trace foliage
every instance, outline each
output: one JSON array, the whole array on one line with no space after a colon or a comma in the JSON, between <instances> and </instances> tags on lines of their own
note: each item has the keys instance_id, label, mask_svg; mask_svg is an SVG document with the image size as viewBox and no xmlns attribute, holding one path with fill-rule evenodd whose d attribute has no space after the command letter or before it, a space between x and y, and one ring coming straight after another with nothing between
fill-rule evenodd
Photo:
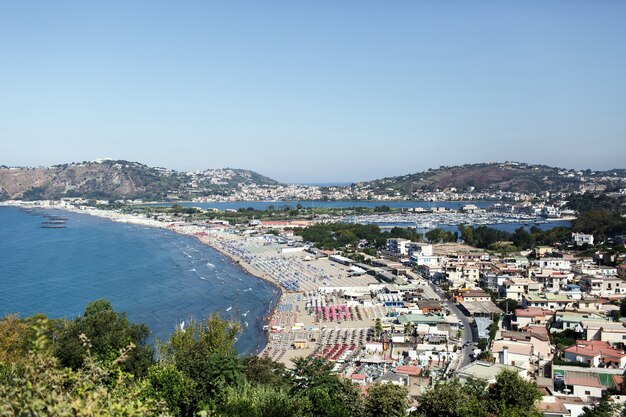
<instances>
[{"instance_id":1,"label":"foliage","mask_svg":"<svg viewBox=\"0 0 626 417\"><path fill-rule=\"evenodd\" d=\"M505 312L514 313L517 308L519 307L519 303L516 300L507 298L507 299L500 301L497 305L501 310Z\"/></svg>"},{"instance_id":2,"label":"foliage","mask_svg":"<svg viewBox=\"0 0 626 417\"><path fill-rule=\"evenodd\" d=\"M398 417L405 416L408 405L407 397L409 393L405 387L392 384L377 384L372 386L368 390L368 394L365 403L365 410L369 416L379 416Z\"/></svg>"},{"instance_id":3,"label":"foliage","mask_svg":"<svg viewBox=\"0 0 626 417\"><path fill-rule=\"evenodd\" d=\"M621 409L622 411L622 406L618 404L614 404L610 403L607 396L603 396L600 401L593 406L591 408L587 406L583 407L583 413L579 416L584 417L614 417Z\"/></svg>"},{"instance_id":4,"label":"foliage","mask_svg":"<svg viewBox=\"0 0 626 417\"><path fill-rule=\"evenodd\" d=\"M328 224L316 224L294 232L301 236L305 241L314 242L319 248L334 249L338 249L350 245L354 246L358 244L361 239L367 240L368 244L374 247L381 248L386 246L386 240L389 235L381 232L379 227L375 225L368 225L341 223L332 223Z\"/></svg>"},{"instance_id":5,"label":"foliage","mask_svg":"<svg viewBox=\"0 0 626 417\"><path fill-rule=\"evenodd\" d=\"M451 233L453 232L446 231L440 228L436 228L427 232L426 232L425 236L429 242L434 243L443 243L456 242L458 239L458 232Z\"/></svg>"},{"instance_id":6,"label":"foliage","mask_svg":"<svg viewBox=\"0 0 626 417\"><path fill-rule=\"evenodd\" d=\"M306 416L308 411L311 407L310 401L305 397L295 397L290 395L285 391L275 387L263 385L256 385L249 382L237 388L230 387L226 389L223 400L214 414L219 417L237 417L241 416L260 417L279 417Z\"/></svg>"},{"instance_id":7,"label":"foliage","mask_svg":"<svg viewBox=\"0 0 626 417\"><path fill-rule=\"evenodd\" d=\"M517 250L525 250L530 249L538 245L551 245L568 240L572 231L568 228L561 226L545 231L535 226L531 227L529 231L522 227L518 228L512 233L502 231L483 225L477 227L461 224L458 227L461 232L461 236L465 243L480 248L487 249L494 248L499 242L511 242Z\"/></svg>"},{"instance_id":8,"label":"foliage","mask_svg":"<svg viewBox=\"0 0 626 417\"><path fill-rule=\"evenodd\" d=\"M167 405L173 416L179 416L192 415L197 399L193 397L195 390L195 382L186 376L172 365L165 365L155 364L149 370L147 377L147 396L155 400L162 400Z\"/></svg>"},{"instance_id":9,"label":"foliage","mask_svg":"<svg viewBox=\"0 0 626 417\"><path fill-rule=\"evenodd\" d=\"M276 362L269 358L265 358L254 356L250 356L243 358L242 362L244 367L244 372L247 380L256 384L264 385L268 385L276 387L289 387L291 380L283 363Z\"/></svg>"},{"instance_id":10,"label":"foliage","mask_svg":"<svg viewBox=\"0 0 626 417\"><path fill-rule=\"evenodd\" d=\"M46 324L35 326L36 337L27 361L20 366L12 364L13 371L8 374L8 378L0 384L0 415L17 415L21 416L52 415L61 417L68 416L149 416L166 415L163 404L146 396L146 383L133 381L133 376L122 371L121 366L133 349L132 345L118 352L118 356L112 361L105 363L92 356L89 347L89 340L82 334L81 341L86 350L84 366L78 370L64 369L59 366L58 360L49 353L48 342L45 332Z\"/></svg>"},{"instance_id":11,"label":"foliage","mask_svg":"<svg viewBox=\"0 0 626 417\"><path fill-rule=\"evenodd\" d=\"M496 383L489 388L489 397L492 409L500 415L531 416L538 416L542 415L535 409L535 402L541 398L541 393L538 391L536 383L528 381L519 376L516 372L508 370L503 370L496 378Z\"/></svg>"},{"instance_id":12,"label":"foliage","mask_svg":"<svg viewBox=\"0 0 626 417\"><path fill-rule=\"evenodd\" d=\"M415 415L426 417L444 416L453 417L479 417L488 415L487 392L487 387L485 382L481 380L471 380L463 385L457 378L447 383L439 383L419 398L419 403Z\"/></svg>"},{"instance_id":13,"label":"foliage","mask_svg":"<svg viewBox=\"0 0 626 417\"><path fill-rule=\"evenodd\" d=\"M567 329L561 332L555 332L550 334L552 344L556 345L556 348L561 351L569 347L573 346L580 337L579 333L571 329Z\"/></svg>"},{"instance_id":14,"label":"foliage","mask_svg":"<svg viewBox=\"0 0 626 417\"><path fill-rule=\"evenodd\" d=\"M192 321L183 329L177 329L166 343L157 342L161 364L173 366L194 384L188 389L193 392L192 397L210 407L214 406L220 392L227 387L239 385L243 380L243 367L237 356L234 346L236 337L240 330L240 324L221 319L218 315L213 314L205 321L200 322Z\"/></svg>"},{"instance_id":15,"label":"foliage","mask_svg":"<svg viewBox=\"0 0 626 417\"><path fill-rule=\"evenodd\" d=\"M77 369L82 366L88 350L79 340L79 335L84 334L90 341L90 352L101 361L111 361L117 357L119 350L131 344L136 346L123 364L123 369L137 376L144 376L153 362L154 353L151 346L145 343L150 333L148 327L143 324L131 324L124 313L118 313L114 311L111 303L105 300L99 300L89 304L86 308L83 316L72 321L66 322L55 343L55 355L63 366Z\"/></svg>"},{"instance_id":16,"label":"foliage","mask_svg":"<svg viewBox=\"0 0 626 417\"><path fill-rule=\"evenodd\" d=\"M495 415L502 416L541 416L535 406L535 401L541 397L535 383L524 380L516 372L504 370L496 378L496 383L489 387L483 380L470 379L463 384L457 379L447 383L440 383L420 397L418 406L415 415L427 417L444 415L452 417L487 416Z\"/></svg>"}]
</instances>

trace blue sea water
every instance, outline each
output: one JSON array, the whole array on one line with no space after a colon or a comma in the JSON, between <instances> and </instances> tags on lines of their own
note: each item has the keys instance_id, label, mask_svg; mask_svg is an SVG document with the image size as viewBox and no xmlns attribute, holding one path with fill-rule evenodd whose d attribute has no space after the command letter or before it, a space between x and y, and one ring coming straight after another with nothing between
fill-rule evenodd
<instances>
[{"instance_id":1,"label":"blue sea water","mask_svg":"<svg viewBox=\"0 0 626 417\"><path fill-rule=\"evenodd\" d=\"M87 215L48 210L27 213L17 208L0 207L0 314L18 313L22 318L40 312L52 317L72 318L82 313L89 302L102 298L110 300L117 311L125 311L132 322L143 322L149 326L154 337L165 340L180 322L193 318L202 319L215 312L226 318L240 322L243 329L236 346L240 353L253 354L265 345L266 338L262 329L264 319L277 301L279 294L274 286L247 273L226 257L192 237L183 236L167 230L117 223ZM47 220L42 214L56 214L67 218L66 228L58 229L41 228L42 222Z\"/></svg>"}]
</instances>

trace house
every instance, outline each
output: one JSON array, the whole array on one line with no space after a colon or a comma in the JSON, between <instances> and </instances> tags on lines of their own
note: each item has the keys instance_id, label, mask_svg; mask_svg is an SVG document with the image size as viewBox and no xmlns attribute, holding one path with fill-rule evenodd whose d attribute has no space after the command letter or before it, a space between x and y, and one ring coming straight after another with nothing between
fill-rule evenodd
<instances>
[{"instance_id":1,"label":"house","mask_svg":"<svg viewBox=\"0 0 626 417\"><path fill-rule=\"evenodd\" d=\"M594 236L590 234L578 233L572 233L571 237L573 242L577 246L581 246L585 244L589 245L593 245L594 243Z\"/></svg>"},{"instance_id":2,"label":"house","mask_svg":"<svg viewBox=\"0 0 626 417\"><path fill-rule=\"evenodd\" d=\"M512 277L503 282L500 293L504 295L505 298L512 299L521 302L524 294L537 294L543 292L543 285L529 278L519 277Z\"/></svg>"},{"instance_id":3,"label":"house","mask_svg":"<svg viewBox=\"0 0 626 417\"><path fill-rule=\"evenodd\" d=\"M556 257L544 257L546 258L541 258L534 262L543 270L544 269L562 271L570 271L571 265L571 261L568 259Z\"/></svg>"},{"instance_id":4,"label":"house","mask_svg":"<svg viewBox=\"0 0 626 417\"><path fill-rule=\"evenodd\" d=\"M469 289L460 289L455 297L456 302L460 303L464 302L481 301L491 301L491 296L485 291L479 288L471 288Z\"/></svg>"},{"instance_id":5,"label":"house","mask_svg":"<svg viewBox=\"0 0 626 417\"><path fill-rule=\"evenodd\" d=\"M607 342L595 340L578 340L576 344L564 350L564 359L568 361L588 364L593 367L609 367L623 369L626 367L626 355L623 350L615 349Z\"/></svg>"},{"instance_id":6,"label":"house","mask_svg":"<svg viewBox=\"0 0 626 417\"><path fill-rule=\"evenodd\" d=\"M433 244L418 243L410 242L406 244L407 250L409 257L418 256L434 256L433 248Z\"/></svg>"},{"instance_id":7,"label":"house","mask_svg":"<svg viewBox=\"0 0 626 417\"><path fill-rule=\"evenodd\" d=\"M480 275L478 266L473 263L448 263L445 267L445 276L450 285L451 288L456 289L464 287L475 287L479 282Z\"/></svg>"},{"instance_id":8,"label":"house","mask_svg":"<svg viewBox=\"0 0 626 417\"><path fill-rule=\"evenodd\" d=\"M523 308L533 307L544 308L554 311L564 310L566 308L572 305L577 301L562 294L550 293L541 293L539 294L524 294L522 301Z\"/></svg>"},{"instance_id":9,"label":"house","mask_svg":"<svg viewBox=\"0 0 626 417\"><path fill-rule=\"evenodd\" d=\"M392 239L387 239L387 249L393 256L400 257L406 256L409 254L408 247L409 244L413 242L407 239L395 238Z\"/></svg>"},{"instance_id":10,"label":"house","mask_svg":"<svg viewBox=\"0 0 626 417\"><path fill-rule=\"evenodd\" d=\"M520 331L502 331L501 336L503 340L521 342L532 345L534 350L534 354L541 360L550 360L552 357L552 348L549 335L545 327L541 326L530 326Z\"/></svg>"},{"instance_id":11,"label":"house","mask_svg":"<svg viewBox=\"0 0 626 417\"><path fill-rule=\"evenodd\" d=\"M626 296L626 282L618 278L591 276L585 276L580 279L580 284L582 289L592 295L603 297L614 297L618 296L620 298Z\"/></svg>"},{"instance_id":12,"label":"house","mask_svg":"<svg viewBox=\"0 0 626 417\"><path fill-rule=\"evenodd\" d=\"M529 369L531 358L534 354L534 348L533 344L524 341L504 340L498 340L493 342L492 351L496 359L496 362L502 364L520 367L527 370Z\"/></svg>"},{"instance_id":13,"label":"house","mask_svg":"<svg viewBox=\"0 0 626 417\"><path fill-rule=\"evenodd\" d=\"M580 323L583 329L587 340L596 340L613 344L622 343L626 343L626 330L625 323L621 322L599 321L590 321L584 320Z\"/></svg>"},{"instance_id":14,"label":"house","mask_svg":"<svg viewBox=\"0 0 626 417\"><path fill-rule=\"evenodd\" d=\"M570 311L555 312L553 329L566 330L573 330L580 333L584 331L584 326L583 322L590 323L599 323L599 326L609 322L606 318L593 313Z\"/></svg>"},{"instance_id":15,"label":"house","mask_svg":"<svg viewBox=\"0 0 626 417\"><path fill-rule=\"evenodd\" d=\"M499 363L492 363L480 361L475 361L459 369L456 374L460 381L464 382L471 378L485 380L488 384L492 384L496 382L496 376L505 370L510 370L515 372L523 378L527 378L527 372L525 369L515 366L506 365Z\"/></svg>"},{"instance_id":16,"label":"house","mask_svg":"<svg viewBox=\"0 0 626 417\"><path fill-rule=\"evenodd\" d=\"M366 375L362 374L353 374L351 375L350 376L350 380L354 383L361 386L365 386L367 383Z\"/></svg>"},{"instance_id":17,"label":"house","mask_svg":"<svg viewBox=\"0 0 626 417\"><path fill-rule=\"evenodd\" d=\"M525 327L531 324L543 325L544 326L553 318L554 312L550 310L536 307L532 307L525 309L516 308L514 316L511 321L511 325L515 328L520 328Z\"/></svg>"},{"instance_id":18,"label":"house","mask_svg":"<svg viewBox=\"0 0 626 417\"><path fill-rule=\"evenodd\" d=\"M567 283L572 281L574 277L573 273L547 269L541 269L539 270L531 270L529 276L536 281L541 284L542 284L545 291L552 292L557 292L561 290Z\"/></svg>"},{"instance_id":19,"label":"house","mask_svg":"<svg viewBox=\"0 0 626 417\"><path fill-rule=\"evenodd\" d=\"M603 393L611 389L619 388L623 381L622 370L607 368L592 368L582 369L578 367L558 365L553 368L555 386L556 390L558 385L562 386L564 391L570 393L584 401L592 400L601 398Z\"/></svg>"}]
</instances>

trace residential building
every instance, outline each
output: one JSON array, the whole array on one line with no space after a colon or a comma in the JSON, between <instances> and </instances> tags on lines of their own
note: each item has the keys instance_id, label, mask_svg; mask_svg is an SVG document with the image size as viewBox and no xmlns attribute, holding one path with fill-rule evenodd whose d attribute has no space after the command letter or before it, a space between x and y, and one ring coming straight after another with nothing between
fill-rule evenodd
<instances>
[{"instance_id":1,"label":"residential building","mask_svg":"<svg viewBox=\"0 0 626 417\"><path fill-rule=\"evenodd\" d=\"M572 236L572 240L576 246L581 246L585 244L592 245L594 244L594 236L590 234L578 233L572 233L571 238Z\"/></svg>"},{"instance_id":2,"label":"residential building","mask_svg":"<svg viewBox=\"0 0 626 417\"><path fill-rule=\"evenodd\" d=\"M541 293L539 294L524 294L522 301L523 308L533 307L544 308L553 311L559 311L573 305L576 301L576 300L570 298L565 295L553 293Z\"/></svg>"},{"instance_id":3,"label":"residential building","mask_svg":"<svg viewBox=\"0 0 626 417\"><path fill-rule=\"evenodd\" d=\"M626 355L623 350L615 349L607 342L592 340L578 340L575 345L564 350L564 360L588 364L593 367L610 367L622 369L626 368Z\"/></svg>"}]
</instances>

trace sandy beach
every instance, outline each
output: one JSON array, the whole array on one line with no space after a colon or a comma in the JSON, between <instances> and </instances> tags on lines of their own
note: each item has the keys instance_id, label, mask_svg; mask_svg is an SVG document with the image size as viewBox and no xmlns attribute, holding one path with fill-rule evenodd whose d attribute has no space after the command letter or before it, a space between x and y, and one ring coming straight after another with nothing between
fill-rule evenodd
<instances>
[{"instance_id":1,"label":"sandy beach","mask_svg":"<svg viewBox=\"0 0 626 417\"><path fill-rule=\"evenodd\" d=\"M291 365L292 358L314 354L324 354L328 346L339 346L348 353L365 343L368 329L375 318L384 317L385 312L377 307L349 306L330 289L334 287L361 287L378 282L372 276L352 276L349 268L325 258L316 259L303 250L290 250L287 245L278 243L273 235L245 235L228 226L203 225L153 220L140 215L132 215L86 207L81 208L62 204L51 204L40 208L59 209L81 214L87 214L117 222L166 229L183 235L195 237L202 243L218 251L249 274L272 284L281 292L272 312L262 319L268 330L268 343L258 355ZM333 312L333 318L322 315L323 308ZM23 203L24 208L33 206Z\"/></svg>"}]
</instances>

